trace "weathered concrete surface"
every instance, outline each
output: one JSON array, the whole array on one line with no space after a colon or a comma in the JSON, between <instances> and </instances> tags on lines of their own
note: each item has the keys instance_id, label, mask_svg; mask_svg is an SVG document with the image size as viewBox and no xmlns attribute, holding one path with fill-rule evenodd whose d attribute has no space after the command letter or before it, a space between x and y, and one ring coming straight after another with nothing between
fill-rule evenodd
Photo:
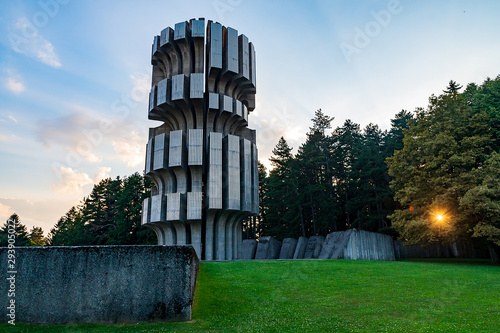
<instances>
[{"instance_id":1,"label":"weathered concrete surface","mask_svg":"<svg viewBox=\"0 0 500 333\"><path fill-rule=\"evenodd\" d=\"M316 259L319 257L323 244L325 237L321 236L313 236L309 238L306 249L304 255L304 259Z\"/></svg>"},{"instance_id":2,"label":"weathered concrete surface","mask_svg":"<svg viewBox=\"0 0 500 333\"><path fill-rule=\"evenodd\" d=\"M88 246L84 247L17 247L15 251L16 261L15 299L16 313L15 322L39 324L140 322L147 321L186 321L191 319L192 304L199 264L195 251L191 246ZM0 304L5 310L8 301L7 297L8 283L0 283ZM0 248L1 267L5 277L8 252L8 248ZM2 314L0 322L6 322L9 318Z\"/></svg>"},{"instance_id":3,"label":"weathered concrete surface","mask_svg":"<svg viewBox=\"0 0 500 333\"><path fill-rule=\"evenodd\" d=\"M241 255L238 258L248 260L255 259L255 257L257 246L257 241L254 239L246 239L242 241Z\"/></svg>"},{"instance_id":4,"label":"weathered concrete surface","mask_svg":"<svg viewBox=\"0 0 500 333\"><path fill-rule=\"evenodd\" d=\"M346 246L350 236L352 229L345 231L335 232L328 234L323 245L321 252L318 259L339 259L343 258L344 254L344 249Z\"/></svg>"},{"instance_id":5,"label":"weathered concrete surface","mask_svg":"<svg viewBox=\"0 0 500 333\"><path fill-rule=\"evenodd\" d=\"M293 238L285 238L282 243L281 250L279 255L279 259L293 259L293 258L297 244L297 240Z\"/></svg>"},{"instance_id":6,"label":"weathered concrete surface","mask_svg":"<svg viewBox=\"0 0 500 333\"><path fill-rule=\"evenodd\" d=\"M260 237L257 247L255 258L256 260L269 259L278 259L281 247L281 242L270 236L266 236L264 237Z\"/></svg>"},{"instance_id":7,"label":"weathered concrete surface","mask_svg":"<svg viewBox=\"0 0 500 333\"><path fill-rule=\"evenodd\" d=\"M336 232L328 234L322 248L319 259L344 259L381 260L395 260L393 240L390 236L382 234L353 229L350 229L346 231Z\"/></svg>"},{"instance_id":8,"label":"weathered concrete surface","mask_svg":"<svg viewBox=\"0 0 500 333\"><path fill-rule=\"evenodd\" d=\"M303 259L307 245L308 241L308 238L306 237L300 236L302 237L299 237L295 251L293 257L293 259Z\"/></svg>"},{"instance_id":9,"label":"weathered concrete surface","mask_svg":"<svg viewBox=\"0 0 500 333\"><path fill-rule=\"evenodd\" d=\"M391 237L387 235L361 230L352 229L344 251L343 259L366 260L395 260L395 257L393 241Z\"/></svg>"}]
</instances>

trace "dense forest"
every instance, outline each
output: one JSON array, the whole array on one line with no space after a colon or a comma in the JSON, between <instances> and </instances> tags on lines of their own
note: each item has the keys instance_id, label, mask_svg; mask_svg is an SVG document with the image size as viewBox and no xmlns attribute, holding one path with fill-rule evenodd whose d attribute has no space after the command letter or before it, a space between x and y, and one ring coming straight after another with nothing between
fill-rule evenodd
<instances>
[{"instance_id":1,"label":"dense forest","mask_svg":"<svg viewBox=\"0 0 500 333\"><path fill-rule=\"evenodd\" d=\"M278 238L323 235L336 231L354 228L385 233L410 243L425 242L451 242L460 239L480 239L500 246L500 75L493 80L488 79L480 85L470 83L465 89L454 81L438 96L431 95L427 109L419 108L412 112L403 110L395 115L388 130L381 130L375 123L363 127L347 119L342 126L332 129L333 118L320 109L316 111L304 143L298 147L296 155L283 136L275 147L271 159L272 169L267 171L263 164L259 164L260 198L260 215L246 220L244 227L244 238L253 238L268 235ZM62 216L44 239L42 229L34 227L29 233L15 214L11 217L18 220L17 245L57 245L156 244L156 236L152 231L141 226L142 201L150 185L144 177L136 173L128 177L104 180L94 186L91 194ZM0 246L6 246L7 222L0 231Z\"/></svg>"}]
</instances>

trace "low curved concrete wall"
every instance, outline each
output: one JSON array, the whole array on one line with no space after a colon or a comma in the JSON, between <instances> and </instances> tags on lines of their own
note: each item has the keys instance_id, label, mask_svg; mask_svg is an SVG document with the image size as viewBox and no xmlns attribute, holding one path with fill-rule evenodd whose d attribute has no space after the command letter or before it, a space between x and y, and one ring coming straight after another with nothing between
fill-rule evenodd
<instances>
[{"instance_id":1,"label":"low curved concrete wall","mask_svg":"<svg viewBox=\"0 0 500 333\"><path fill-rule=\"evenodd\" d=\"M15 322L42 324L71 323L103 323L157 321L185 321L191 319L192 305L199 263L194 249L190 246L88 246L83 247L15 247L15 274L8 274L15 276L15 297L7 296L11 284L6 281L4 276L8 270L8 248L0 248L0 259L3 277L0 286L0 305L5 313L8 303L15 299ZM0 322L7 322L10 318L2 314Z\"/></svg>"}]
</instances>

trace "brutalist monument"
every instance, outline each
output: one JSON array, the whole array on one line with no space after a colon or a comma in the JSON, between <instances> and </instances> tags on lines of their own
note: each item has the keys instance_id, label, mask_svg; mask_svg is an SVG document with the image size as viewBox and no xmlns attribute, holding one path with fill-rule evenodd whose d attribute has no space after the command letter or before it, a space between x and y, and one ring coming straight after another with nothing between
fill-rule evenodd
<instances>
[{"instance_id":1,"label":"brutalist monument","mask_svg":"<svg viewBox=\"0 0 500 333\"><path fill-rule=\"evenodd\" d=\"M230 260L237 259L242 240L242 221L248 216L258 214L258 164L255 130L248 128L248 114L255 109L256 78L255 49L247 37L236 30L208 20L205 30L205 20L201 18L175 24L175 29L168 27L154 37L152 49L152 64L153 68L148 119L161 121L161 126L150 128L147 146L145 173L155 184L151 190L151 197L144 200L142 223L156 232L159 245L175 245L192 244L199 258L206 260Z\"/></svg>"}]
</instances>

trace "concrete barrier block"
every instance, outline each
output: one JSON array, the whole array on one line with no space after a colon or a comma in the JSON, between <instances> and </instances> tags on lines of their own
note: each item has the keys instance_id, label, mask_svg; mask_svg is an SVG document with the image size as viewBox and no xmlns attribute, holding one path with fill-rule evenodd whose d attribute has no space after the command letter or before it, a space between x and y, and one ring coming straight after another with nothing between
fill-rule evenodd
<instances>
[{"instance_id":1,"label":"concrete barrier block","mask_svg":"<svg viewBox=\"0 0 500 333\"><path fill-rule=\"evenodd\" d=\"M302 237L299 237L293 257L293 259L303 259L307 245L308 241L308 238L306 237L300 236Z\"/></svg>"},{"instance_id":2,"label":"concrete barrier block","mask_svg":"<svg viewBox=\"0 0 500 333\"><path fill-rule=\"evenodd\" d=\"M293 259L293 258L297 244L297 239L291 238L285 238L282 243L281 251L280 252L279 259Z\"/></svg>"},{"instance_id":3,"label":"concrete barrier block","mask_svg":"<svg viewBox=\"0 0 500 333\"><path fill-rule=\"evenodd\" d=\"M240 252L239 258L242 259L248 260L255 259L255 256L258 242L254 239L246 239L242 241L241 254Z\"/></svg>"},{"instance_id":4,"label":"concrete barrier block","mask_svg":"<svg viewBox=\"0 0 500 333\"><path fill-rule=\"evenodd\" d=\"M278 259L281 247L281 242L270 236L266 236L264 237L260 237L257 247L255 258L256 260L269 259Z\"/></svg>"},{"instance_id":5,"label":"concrete barrier block","mask_svg":"<svg viewBox=\"0 0 500 333\"><path fill-rule=\"evenodd\" d=\"M309 238L306 249L304 255L304 259L318 259L325 239L325 237L321 236L313 236Z\"/></svg>"},{"instance_id":6,"label":"concrete barrier block","mask_svg":"<svg viewBox=\"0 0 500 333\"><path fill-rule=\"evenodd\" d=\"M16 323L47 324L90 323L134 323L146 321L186 321L191 319L192 304L199 264L195 251L191 246L87 246L83 247L16 247L16 273L15 288ZM2 300L6 299L9 283L2 283L0 289ZM8 248L0 248L0 261L7 262ZM6 322L9 318L3 315L0 322Z\"/></svg>"}]
</instances>

